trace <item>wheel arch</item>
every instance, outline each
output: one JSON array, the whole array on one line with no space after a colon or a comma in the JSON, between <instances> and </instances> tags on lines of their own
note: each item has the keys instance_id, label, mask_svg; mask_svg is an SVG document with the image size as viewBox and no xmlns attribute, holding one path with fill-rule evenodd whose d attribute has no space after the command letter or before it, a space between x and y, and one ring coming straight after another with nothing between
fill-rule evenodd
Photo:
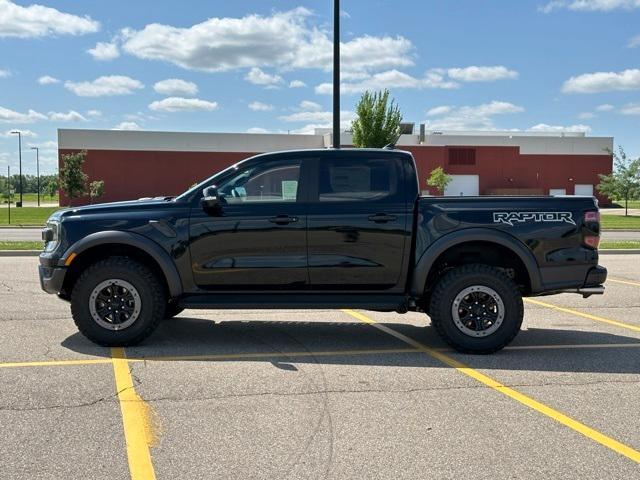
<instances>
[{"instance_id":1,"label":"wheel arch","mask_svg":"<svg viewBox=\"0 0 640 480\"><path fill-rule=\"evenodd\" d=\"M116 231L104 231L90 234L69 247L59 262L66 264L73 254L63 286L63 291L68 295L73 284L85 267L93 262L110 256L119 255L129 256L137 259L148 266L158 274L160 280L164 285L168 294L172 299L178 296L183 292L181 279L177 269L169 254L158 244L152 240L137 233Z\"/></svg>"},{"instance_id":2,"label":"wheel arch","mask_svg":"<svg viewBox=\"0 0 640 480\"><path fill-rule=\"evenodd\" d=\"M450 252L465 245L480 244L486 244L510 253L520 262L525 271L529 290L535 292L540 290L541 281L537 262L533 254L520 240L504 232L480 228L460 230L444 236L436 241L426 249L417 261L411 283L411 294L416 297L421 297L428 285L428 280L433 274L433 268Z\"/></svg>"}]
</instances>

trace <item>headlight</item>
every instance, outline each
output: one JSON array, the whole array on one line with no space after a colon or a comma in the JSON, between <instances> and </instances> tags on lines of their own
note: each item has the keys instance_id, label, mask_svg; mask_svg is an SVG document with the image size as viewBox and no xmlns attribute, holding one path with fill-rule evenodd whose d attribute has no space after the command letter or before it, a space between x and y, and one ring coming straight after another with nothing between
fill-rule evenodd
<instances>
[{"instance_id":1,"label":"headlight","mask_svg":"<svg viewBox=\"0 0 640 480\"><path fill-rule=\"evenodd\" d=\"M48 220L45 227L42 231L42 239L45 244L44 251L49 252L53 251L58 245L60 238L60 222L56 220Z\"/></svg>"}]
</instances>

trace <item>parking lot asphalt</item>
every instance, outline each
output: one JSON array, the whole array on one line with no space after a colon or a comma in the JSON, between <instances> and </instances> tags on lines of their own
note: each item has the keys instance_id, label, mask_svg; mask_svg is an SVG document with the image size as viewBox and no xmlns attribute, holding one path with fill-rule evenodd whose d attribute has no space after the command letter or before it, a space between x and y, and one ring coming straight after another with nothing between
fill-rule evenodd
<instances>
[{"instance_id":1,"label":"parking lot asphalt","mask_svg":"<svg viewBox=\"0 0 640 480\"><path fill-rule=\"evenodd\" d=\"M76 332L67 304L39 290L35 258L0 258L0 424L3 430L0 460L3 478L347 478L351 479L394 478L586 478L640 478L640 255L608 255L600 260L611 272L606 294L585 299L572 294L526 300L524 328L509 349L487 357L452 353L438 338L425 315L348 311L185 311L175 319L165 321L154 335L138 347L112 350L94 345Z\"/></svg>"}]
</instances>

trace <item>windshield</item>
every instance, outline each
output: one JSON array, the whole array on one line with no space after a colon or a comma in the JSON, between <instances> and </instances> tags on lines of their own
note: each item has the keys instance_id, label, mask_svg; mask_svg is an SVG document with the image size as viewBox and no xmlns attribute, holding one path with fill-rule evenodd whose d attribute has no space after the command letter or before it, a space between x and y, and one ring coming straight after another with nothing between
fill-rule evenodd
<instances>
[{"instance_id":1,"label":"windshield","mask_svg":"<svg viewBox=\"0 0 640 480\"><path fill-rule=\"evenodd\" d=\"M175 201L182 201L187 200L192 197L195 193L209 183L215 178L228 172L234 170L238 170L239 165L244 161L235 164L225 169L214 174L201 182L200 182L193 186L183 193L177 197L176 197Z\"/></svg>"}]
</instances>

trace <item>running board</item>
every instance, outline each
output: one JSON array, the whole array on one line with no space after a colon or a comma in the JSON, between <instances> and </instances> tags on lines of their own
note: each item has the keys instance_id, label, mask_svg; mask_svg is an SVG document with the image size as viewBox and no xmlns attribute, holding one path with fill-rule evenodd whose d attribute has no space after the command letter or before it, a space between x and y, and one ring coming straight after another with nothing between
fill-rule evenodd
<instances>
[{"instance_id":1,"label":"running board","mask_svg":"<svg viewBox=\"0 0 640 480\"><path fill-rule=\"evenodd\" d=\"M407 312L408 308L406 295L400 294L338 294L280 293L276 292L268 293L242 293L220 292L187 295L179 300L181 306L185 308L202 309L329 309L352 308L377 311L393 311L401 313Z\"/></svg>"}]
</instances>

